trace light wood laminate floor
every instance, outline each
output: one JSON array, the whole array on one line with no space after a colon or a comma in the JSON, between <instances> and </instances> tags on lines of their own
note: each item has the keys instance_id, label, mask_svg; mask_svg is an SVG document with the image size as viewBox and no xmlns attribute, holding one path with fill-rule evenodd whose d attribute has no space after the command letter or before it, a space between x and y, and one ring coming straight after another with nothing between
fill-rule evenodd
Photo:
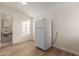
<instances>
[{"instance_id":1,"label":"light wood laminate floor","mask_svg":"<svg viewBox=\"0 0 79 59\"><path fill-rule=\"evenodd\" d=\"M18 44L10 46L3 48L0 49L0 56L76 56L74 54L66 52L62 50L55 48L50 48L49 50L45 51L39 50L41 49L36 48L35 43L34 41L28 41Z\"/></svg>"}]
</instances>

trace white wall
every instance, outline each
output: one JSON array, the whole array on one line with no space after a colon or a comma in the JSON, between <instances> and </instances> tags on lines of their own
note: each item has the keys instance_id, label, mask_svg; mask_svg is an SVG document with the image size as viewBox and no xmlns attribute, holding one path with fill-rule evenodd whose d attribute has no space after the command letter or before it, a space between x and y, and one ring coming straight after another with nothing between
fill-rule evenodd
<instances>
[{"instance_id":1,"label":"white wall","mask_svg":"<svg viewBox=\"0 0 79 59\"><path fill-rule=\"evenodd\" d=\"M79 42L79 5L75 5L71 6L68 7L64 8L63 8L55 12L55 16L54 25L54 32L58 32L58 38L55 44L55 46L62 49L67 50L76 54L79 54L79 46L78 48Z\"/></svg>"},{"instance_id":2,"label":"white wall","mask_svg":"<svg viewBox=\"0 0 79 59\"><path fill-rule=\"evenodd\" d=\"M32 30L30 34L27 34L25 31L25 35L23 35L22 28L22 22L27 22L25 21L30 20L31 21L31 25L32 23L32 18L29 16L17 10L9 8L10 7L0 6L0 14L3 13L5 13L13 16L13 43L17 43L28 40L28 39L32 39ZM32 27L31 26L31 28L32 28Z\"/></svg>"},{"instance_id":3,"label":"white wall","mask_svg":"<svg viewBox=\"0 0 79 59\"><path fill-rule=\"evenodd\" d=\"M54 46L61 49L74 53L79 55L79 5L75 4L76 5L73 5L65 7L58 9L56 9L56 10L46 14L40 16L42 17L46 17L47 18L51 17L53 21L53 40L55 40L56 34L57 31L58 33L57 39L54 45L52 46Z\"/></svg>"},{"instance_id":4,"label":"white wall","mask_svg":"<svg viewBox=\"0 0 79 59\"><path fill-rule=\"evenodd\" d=\"M0 41L1 39L1 14L0 16ZM0 44L1 44L1 43L0 42Z\"/></svg>"}]
</instances>

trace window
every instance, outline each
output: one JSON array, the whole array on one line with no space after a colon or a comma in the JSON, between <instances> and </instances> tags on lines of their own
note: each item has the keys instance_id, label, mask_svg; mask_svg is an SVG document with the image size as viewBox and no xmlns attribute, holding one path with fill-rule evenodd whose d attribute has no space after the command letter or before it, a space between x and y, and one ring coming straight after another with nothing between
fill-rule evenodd
<instances>
[{"instance_id":1,"label":"window","mask_svg":"<svg viewBox=\"0 0 79 59\"><path fill-rule=\"evenodd\" d=\"M30 32L30 21L27 21L26 24L27 28L26 31L27 29L27 34L31 33Z\"/></svg>"},{"instance_id":2,"label":"window","mask_svg":"<svg viewBox=\"0 0 79 59\"><path fill-rule=\"evenodd\" d=\"M22 29L23 35L28 34L30 34L30 21L29 20L25 22L22 22Z\"/></svg>"}]
</instances>

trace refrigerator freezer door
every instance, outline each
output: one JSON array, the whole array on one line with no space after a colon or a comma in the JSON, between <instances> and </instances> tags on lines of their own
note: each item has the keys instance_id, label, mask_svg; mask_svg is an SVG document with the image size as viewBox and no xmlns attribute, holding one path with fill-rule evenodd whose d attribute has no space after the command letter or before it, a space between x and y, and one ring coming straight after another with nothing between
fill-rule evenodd
<instances>
[{"instance_id":1,"label":"refrigerator freezer door","mask_svg":"<svg viewBox=\"0 0 79 59\"><path fill-rule=\"evenodd\" d=\"M41 27L45 28L46 26L46 20L37 20L35 24L36 29L37 28Z\"/></svg>"},{"instance_id":2,"label":"refrigerator freezer door","mask_svg":"<svg viewBox=\"0 0 79 59\"><path fill-rule=\"evenodd\" d=\"M45 39L45 31L47 30L43 29L37 29L35 30L36 32L35 31L36 37L36 43L37 47L42 48L40 49L46 50L45 47L46 43L45 42L46 37Z\"/></svg>"}]
</instances>

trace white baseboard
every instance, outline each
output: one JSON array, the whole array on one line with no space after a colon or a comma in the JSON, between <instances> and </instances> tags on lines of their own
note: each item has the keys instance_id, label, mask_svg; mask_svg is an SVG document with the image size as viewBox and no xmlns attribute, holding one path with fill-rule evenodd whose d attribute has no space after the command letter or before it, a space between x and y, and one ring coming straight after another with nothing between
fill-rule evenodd
<instances>
[{"instance_id":1,"label":"white baseboard","mask_svg":"<svg viewBox=\"0 0 79 59\"><path fill-rule=\"evenodd\" d=\"M67 48L59 47L54 45L53 47L60 49L64 51L66 51L72 53L76 55L79 55L79 53L68 49Z\"/></svg>"}]
</instances>

